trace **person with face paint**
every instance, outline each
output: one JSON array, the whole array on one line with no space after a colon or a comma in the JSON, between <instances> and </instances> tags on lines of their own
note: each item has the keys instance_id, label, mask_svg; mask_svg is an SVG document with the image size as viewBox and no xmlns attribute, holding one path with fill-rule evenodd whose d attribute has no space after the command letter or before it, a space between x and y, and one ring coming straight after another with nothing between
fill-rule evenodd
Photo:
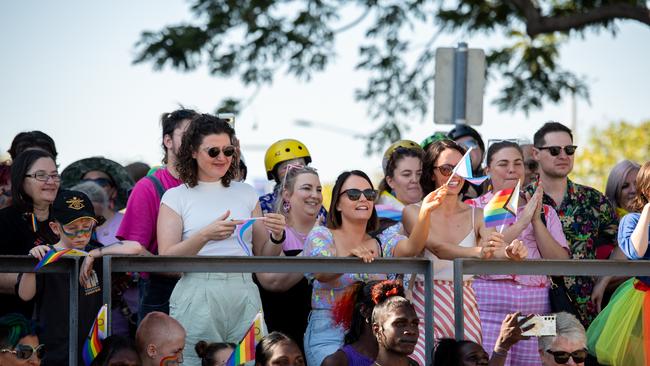
<instances>
[{"instance_id":1,"label":"person with face paint","mask_svg":"<svg viewBox=\"0 0 650 366\"><path fill-rule=\"evenodd\" d=\"M413 304L405 298L403 287L397 281L382 281L374 286L372 290L372 297L375 304L372 314L372 328L378 344L378 353L373 366L418 366L417 362L409 357L414 351L417 343L419 332L419 319Z\"/></svg>"},{"instance_id":2,"label":"person with face paint","mask_svg":"<svg viewBox=\"0 0 650 366\"><path fill-rule=\"evenodd\" d=\"M67 274L48 274L24 273L19 275L18 294L23 301L35 300L34 318L44 330L40 336L42 343L47 344L50 352L47 359L43 360L43 366L68 364L68 332L69 282ZM35 247L30 251L30 255L40 260L51 250L77 249L88 252L102 245L91 240L91 235L94 227L97 223L91 201L85 194L75 191L61 191L55 200L52 207L54 221L49 223L51 230L59 236L60 240L55 245L43 245ZM80 275L79 297L78 310L78 344L83 345L102 303L102 293L98 291L87 295L85 289L90 285L86 278ZM78 360L82 362L80 346ZM96 272L101 275L101 269L99 265ZM103 285L100 277L99 284Z\"/></svg>"}]
</instances>

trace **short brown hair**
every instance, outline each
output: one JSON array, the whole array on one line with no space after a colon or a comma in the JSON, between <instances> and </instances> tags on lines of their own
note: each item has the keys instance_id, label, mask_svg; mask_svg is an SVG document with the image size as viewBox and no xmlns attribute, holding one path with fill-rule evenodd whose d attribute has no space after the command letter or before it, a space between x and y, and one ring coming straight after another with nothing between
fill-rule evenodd
<instances>
[{"instance_id":1,"label":"short brown hair","mask_svg":"<svg viewBox=\"0 0 650 366\"><path fill-rule=\"evenodd\" d=\"M330 207L327 217L326 227L330 229L336 229L342 226L342 217L340 212L336 208L341 195L341 189L346 180L351 176L356 176L361 177L369 183L373 190L375 188L367 174L359 170L353 170L351 171L345 171L339 175L333 188ZM372 214L366 226L366 233L372 232L377 230L379 224L376 209L373 204Z\"/></svg>"},{"instance_id":2,"label":"short brown hair","mask_svg":"<svg viewBox=\"0 0 650 366\"><path fill-rule=\"evenodd\" d=\"M198 152L200 146L205 136L216 134L227 134L232 144L234 143L235 132L233 128L229 125L227 121L208 114L199 114L191 122L185 134L183 135L181 147L178 154L176 166L181 180L190 187L195 187L198 183L198 164L192 153ZM228 187L230 183L236 176L239 165L239 150L236 149L227 172L221 179L223 186Z\"/></svg>"}]
</instances>

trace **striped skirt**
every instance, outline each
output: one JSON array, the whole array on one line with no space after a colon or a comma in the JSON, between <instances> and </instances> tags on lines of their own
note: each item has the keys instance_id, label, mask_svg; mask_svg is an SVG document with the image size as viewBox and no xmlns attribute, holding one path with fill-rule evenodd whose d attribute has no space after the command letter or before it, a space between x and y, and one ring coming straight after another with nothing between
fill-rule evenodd
<instances>
[{"instance_id":1,"label":"striped skirt","mask_svg":"<svg viewBox=\"0 0 650 366\"><path fill-rule=\"evenodd\" d=\"M452 281L434 280L433 285L434 313L434 335L435 341L444 338L455 338L454 319L454 290ZM464 325L465 333L464 338L482 345L482 335L478 307L474 291L471 286L471 281L465 281L463 285L464 303ZM421 321L420 325L418 342L414 352L411 357L421 365L425 365L425 358L424 306L425 302L424 289L424 284L418 281L413 288L413 303L416 309L417 314Z\"/></svg>"}]
</instances>

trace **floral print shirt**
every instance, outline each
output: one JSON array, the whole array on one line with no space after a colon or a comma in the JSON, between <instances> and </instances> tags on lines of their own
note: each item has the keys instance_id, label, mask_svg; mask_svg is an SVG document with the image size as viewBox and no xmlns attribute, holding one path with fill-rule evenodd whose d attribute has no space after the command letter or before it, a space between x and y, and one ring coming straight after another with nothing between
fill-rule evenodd
<instances>
[{"instance_id":1,"label":"floral print shirt","mask_svg":"<svg viewBox=\"0 0 650 366\"><path fill-rule=\"evenodd\" d=\"M593 188L581 185L568 180L566 192L562 202L558 205L550 196L544 194L543 203L549 205L555 209L560 219L569 246L571 259L596 259L596 252L599 247L605 245L616 246L618 224L615 211L609 200L601 193ZM595 281L593 277L578 276L580 277L565 276L565 283L581 315L586 328L597 315L597 310L590 298ZM526 189L529 193L534 194L534 187L530 184Z\"/></svg>"},{"instance_id":2,"label":"floral print shirt","mask_svg":"<svg viewBox=\"0 0 650 366\"><path fill-rule=\"evenodd\" d=\"M314 278L314 273L309 273L305 276L313 282L312 303L312 309L332 309L337 295L342 292L349 286L357 281L386 280L387 274L345 273L333 281L325 282L321 282ZM318 226L313 228L307 237L303 254L305 256L310 256L337 257L336 248L332 232L327 228L322 226ZM382 233L377 238L380 244L382 257L392 257L394 249L399 241L406 238L404 236L392 232L390 233Z\"/></svg>"}]
</instances>

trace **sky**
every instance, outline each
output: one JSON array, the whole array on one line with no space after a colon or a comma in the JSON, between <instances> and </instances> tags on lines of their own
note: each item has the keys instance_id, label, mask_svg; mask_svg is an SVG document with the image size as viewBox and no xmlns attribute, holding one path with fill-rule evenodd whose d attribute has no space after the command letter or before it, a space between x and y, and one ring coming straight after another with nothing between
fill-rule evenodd
<instances>
[{"instance_id":1,"label":"sky","mask_svg":"<svg viewBox=\"0 0 650 366\"><path fill-rule=\"evenodd\" d=\"M56 140L61 169L77 159L101 155L126 165L137 160L158 165L162 156L159 116L182 105L211 113L220 100L227 97L248 98L255 90L244 86L236 79L212 78L204 67L188 74L172 70L154 71L150 64L133 65L135 44L143 30L154 30L189 19L188 2L179 0L45 1L0 1L0 43L3 47L0 59L0 103L2 114L0 125L0 150L5 151L16 133L28 130L43 130ZM261 184L265 178L263 160L265 147L282 138L297 138L307 145L323 182L332 182L342 170L361 169L376 177L381 172L381 156L365 156L365 141L320 127L339 128L366 133L378 125L367 116L366 105L354 101L354 89L365 85L367 76L353 69L357 59L357 46L362 34L361 28L351 30L337 42L337 56L325 72L317 74L308 83L279 73L273 85L263 87L251 103L237 118L237 132L249 170L249 182ZM577 142L585 141L590 127L602 127L613 121L624 120L635 123L650 119L650 28L632 21L620 22L616 38L608 33L587 33L584 38L574 38L561 48L561 65L585 77L590 86L591 102L577 101ZM493 138L529 138L546 120L570 122L572 101L568 98L558 105L549 105L527 116L522 113L499 112L491 102L498 93L498 81L487 85L484 107L484 124L477 127L486 140ZM405 137L419 142L435 130L449 130L451 126L433 125L432 100L430 112L422 122L414 121ZM462 38L459 34L438 37L435 47L451 47L465 39L473 49L495 47L493 37ZM296 126L295 120L313 121L316 127L308 128Z\"/></svg>"}]
</instances>

